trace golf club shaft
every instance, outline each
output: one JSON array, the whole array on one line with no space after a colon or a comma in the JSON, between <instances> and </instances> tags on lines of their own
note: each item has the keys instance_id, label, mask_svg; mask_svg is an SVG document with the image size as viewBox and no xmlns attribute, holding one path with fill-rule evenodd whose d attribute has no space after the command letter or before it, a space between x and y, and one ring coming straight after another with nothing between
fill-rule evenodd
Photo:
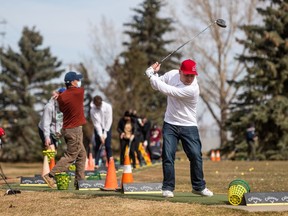
<instances>
[{"instance_id":1,"label":"golf club shaft","mask_svg":"<svg viewBox=\"0 0 288 216\"><path fill-rule=\"evenodd\" d=\"M188 43L195 39L197 37L202 33L209 28L214 24L216 23L214 22L211 23L204 29L196 35L191 39L186 42L180 46L175 50L165 57L160 61L160 64L164 62L165 60L176 52Z\"/></svg>"},{"instance_id":2,"label":"golf club shaft","mask_svg":"<svg viewBox=\"0 0 288 216\"><path fill-rule=\"evenodd\" d=\"M1 173L0 174L2 178L8 187L15 196L16 196L16 193L15 192L11 187L6 180L6 176L5 176L3 171L2 168L1 164L0 163L0 167Z\"/></svg>"},{"instance_id":3,"label":"golf club shaft","mask_svg":"<svg viewBox=\"0 0 288 216\"><path fill-rule=\"evenodd\" d=\"M216 24L220 27L222 28L226 28L226 22L222 19L218 19L212 22L204 29L196 35L194 37L183 44L175 50L165 57L160 61L160 65L162 63L169 57L180 49L188 43L190 42L197 37L202 33L213 25Z\"/></svg>"},{"instance_id":4,"label":"golf club shaft","mask_svg":"<svg viewBox=\"0 0 288 216\"><path fill-rule=\"evenodd\" d=\"M129 140L127 152L125 152L125 155L129 155L130 150L132 142L134 138L134 136L132 140L131 137Z\"/></svg>"}]
</instances>

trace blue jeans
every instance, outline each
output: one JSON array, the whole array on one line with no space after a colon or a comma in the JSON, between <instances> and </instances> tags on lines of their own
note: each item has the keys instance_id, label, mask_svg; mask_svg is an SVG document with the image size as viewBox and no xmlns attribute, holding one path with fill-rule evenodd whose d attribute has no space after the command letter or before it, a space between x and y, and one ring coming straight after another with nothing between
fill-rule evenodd
<instances>
[{"instance_id":1,"label":"blue jeans","mask_svg":"<svg viewBox=\"0 0 288 216\"><path fill-rule=\"evenodd\" d=\"M174 191L175 187L175 167L174 169L175 156L178 142L181 141L184 151L190 162L190 176L193 190L200 191L206 188L206 184L203 173L202 154L201 149L202 147L197 126L180 126L172 125L168 123L164 122L163 129L163 148L162 157L163 177L164 175L162 190Z\"/></svg>"},{"instance_id":2,"label":"blue jeans","mask_svg":"<svg viewBox=\"0 0 288 216\"><path fill-rule=\"evenodd\" d=\"M107 133L107 137L106 137L104 145L105 145L106 157L107 161L109 162L110 157L112 157L112 149L111 145L112 135L112 129L111 127ZM100 150L101 142L100 137L95 129L94 128L95 140L95 165L99 165L99 161L101 156L101 148Z\"/></svg>"}]
</instances>

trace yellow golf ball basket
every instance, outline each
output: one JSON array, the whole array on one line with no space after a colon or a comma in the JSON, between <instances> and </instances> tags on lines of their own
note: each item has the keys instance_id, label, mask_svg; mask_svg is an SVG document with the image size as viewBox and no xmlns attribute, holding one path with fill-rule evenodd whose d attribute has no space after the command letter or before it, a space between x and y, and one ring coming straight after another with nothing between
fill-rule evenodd
<instances>
[{"instance_id":1,"label":"yellow golf ball basket","mask_svg":"<svg viewBox=\"0 0 288 216\"><path fill-rule=\"evenodd\" d=\"M239 205L243 203L244 194L250 192L250 188L248 184L248 183L243 180L239 179L237 179L233 181L229 184L228 195L228 200L231 205Z\"/></svg>"}]
</instances>

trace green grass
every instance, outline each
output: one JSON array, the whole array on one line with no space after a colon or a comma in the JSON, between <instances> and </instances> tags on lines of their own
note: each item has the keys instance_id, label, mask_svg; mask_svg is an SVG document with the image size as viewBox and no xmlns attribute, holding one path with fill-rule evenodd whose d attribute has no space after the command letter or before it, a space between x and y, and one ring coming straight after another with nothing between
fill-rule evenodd
<instances>
[{"instance_id":1,"label":"green grass","mask_svg":"<svg viewBox=\"0 0 288 216\"><path fill-rule=\"evenodd\" d=\"M170 209L171 215L207 215L213 210L213 216L220 215L288 215L288 212L249 213L241 210L235 209L223 208L223 206L232 207L228 202L228 187L231 181L238 179L244 179L249 185L252 192L288 192L288 186L287 182L288 176L287 167L288 161L258 161L254 162L242 161L227 161L213 162L208 160L204 160L204 175L208 188L216 194L212 197L202 197L191 193L192 188L190 180L189 161L186 160L182 153L178 154L183 159L175 162L176 178L175 198L164 198L159 194L124 194L119 192L91 191L75 191L71 182L69 189L61 191L44 187L35 187L19 186L20 180L19 176L33 176L42 172L42 163L26 164L20 163L14 164L6 163L2 163L3 170L8 178L7 180L13 189L19 189L23 192L17 196L19 200L18 206L22 205L21 197L25 197L25 202L29 202L30 208L37 205L33 201L36 197L40 200L49 197L58 203L67 202L67 200L72 203L70 208L76 211L73 206L80 201L85 200L85 206L89 203L95 203L93 207L104 214L111 210L103 207L110 203L116 206L119 205L117 209L121 214L126 215L132 209L139 209L139 205L146 209L150 205L154 206L151 210L139 211L139 215L146 215L146 211L151 215L162 215L162 209L166 208ZM142 183L149 182L162 182L162 168L161 163L153 166L133 170L133 174L134 182ZM26 208L24 205L20 211L13 210L13 215L26 215L21 211ZM4 191L8 188L2 179L0 188ZM15 200L10 196L5 196L4 203L9 204L9 200ZM62 208L55 204L55 208L60 209L62 213L72 213ZM41 213L49 212L49 209L42 205ZM117 180L121 180L121 175L120 171L117 175ZM103 202L100 207L96 205L95 200L100 203ZM9 212L0 206L0 211ZM27 207L27 216L31 213ZM90 210L84 213L88 214ZM167 203L170 203L168 208ZM123 205L126 208L122 209Z\"/></svg>"}]
</instances>

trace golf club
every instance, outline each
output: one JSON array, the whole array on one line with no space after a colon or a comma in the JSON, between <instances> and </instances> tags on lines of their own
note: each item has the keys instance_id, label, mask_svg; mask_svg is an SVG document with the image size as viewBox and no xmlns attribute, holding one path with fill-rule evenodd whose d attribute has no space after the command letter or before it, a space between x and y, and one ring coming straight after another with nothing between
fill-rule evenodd
<instances>
[{"instance_id":1,"label":"golf club","mask_svg":"<svg viewBox=\"0 0 288 216\"><path fill-rule=\"evenodd\" d=\"M10 184L8 184L8 182L6 180L7 177L5 176L1 165L0 163L0 171L1 169L0 175L2 179L3 179L5 183L8 187L9 188L6 192L5 194L7 195L11 195L12 194L16 196L16 193L22 193L18 190L15 190L11 188Z\"/></svg>"},{"instance_id":2,"label":"golf club","mask_svg":"<svg viewBox=\"0 0 288 216\"><path fill-rule=\"evenodd\" d=\"M196 35L191 39L186 42L180 46L175 50L169 54L160 61L160 64L162 64L165 60L176 52L188 43L190 42L197 37L202 33L213 25L216 24L220 27L225 28L226 28L226 22L222 19L218 19L212 22L204 29Z\"/></svg>"}]
</instances>

